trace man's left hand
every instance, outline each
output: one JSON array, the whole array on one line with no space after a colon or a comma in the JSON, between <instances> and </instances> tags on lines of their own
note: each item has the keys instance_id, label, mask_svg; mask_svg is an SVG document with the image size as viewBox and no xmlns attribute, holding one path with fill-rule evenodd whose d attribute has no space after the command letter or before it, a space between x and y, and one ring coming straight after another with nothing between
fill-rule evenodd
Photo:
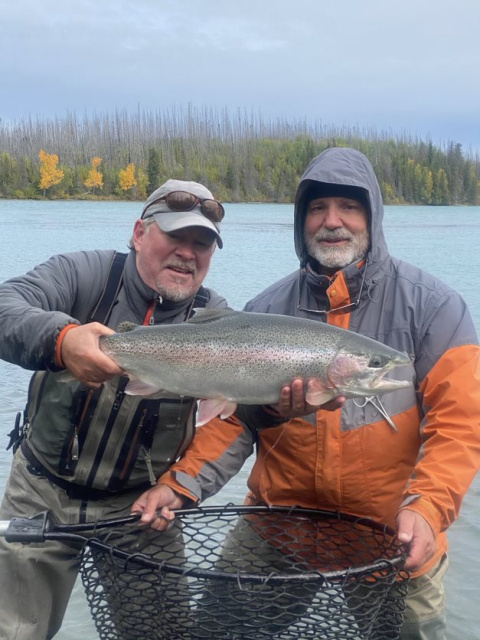
<instances>
[{"instance_id":1,"label":"man's left hand","mask_svg":"<svg viewBox=\"0 0 480 640\"><path fill-rule=\"evenodd\" d=\"M140 522L160 531L167 529L171 524L176 516L171 509L177 509L182 507L184 502L184 498L175 492L168 486L164 484L159 484L144 492L135 502L132 507L132 513L142 513Z\"/></svg>"},{"instance_id":2,"label":"man's left hand","mask_svg":"<svg viewBox=\"0 0 480 640\"><path fill-rule=\"evenodd\" d=\"M433 557L435 550L435 539L433 530L425 518L413 510L405 509L398 513L397 518L397 539L407 547L408 553L405 565L405 569L411 571L415 571L419 569L429 560Z\"/></svg>"}]
</instances>

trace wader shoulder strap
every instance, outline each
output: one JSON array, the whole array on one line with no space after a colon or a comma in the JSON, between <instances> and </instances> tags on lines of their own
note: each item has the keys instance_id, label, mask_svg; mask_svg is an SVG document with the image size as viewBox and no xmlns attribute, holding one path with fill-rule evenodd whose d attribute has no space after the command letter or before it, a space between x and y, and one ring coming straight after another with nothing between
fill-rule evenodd
<instances>
[{"instance_id":1,"label":"wader shoulder strap","mask_svg":"<svg viewBox=\"0 0 480 640\"><path fill-rule=\"evenodd\" d=\"M110 315L112 307L114 303L121 285L123 272L127 254L123 253L115 252L111 263L109 272L100 298L96 305L89 315L88 322L98 322L106 324Z\"/></svg>"},{"instance_id":2,"label":"wader shoulder strap","mask_svg":"<svg viewBox=\"0 0 480 640\"><path fill-rule=\"evenodd\" d=\"M202 308L206 306L210 298L209 292L205 287L201 286L196 295L193 304L193 308Z\"/></svg>"}]
</instances>

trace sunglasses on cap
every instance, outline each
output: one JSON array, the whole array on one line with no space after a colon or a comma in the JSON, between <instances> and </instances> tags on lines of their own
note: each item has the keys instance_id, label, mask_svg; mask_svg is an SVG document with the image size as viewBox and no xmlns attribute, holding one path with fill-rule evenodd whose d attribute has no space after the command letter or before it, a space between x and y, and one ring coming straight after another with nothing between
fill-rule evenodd
<instances>
[{"instance_id":1,"label":"sunglasses on cap","mask_svg":"<svg viewBox=\"0 0 480 640\"><path fill-rule=\"evenodd\" d=\"M153 205L164 200L168 208L173 211L180 212L184 212L192 210L195 206L200 205L201 212L206 218L215 223L221 222L225 214L225 210L221 203L213 199L202 199L188 192L182 191L174 191L155 200L149 204L146 211ZM145 211L141 218L149 217L154 214L149 214L145 215Z\"/></svg>"}]
</instances>

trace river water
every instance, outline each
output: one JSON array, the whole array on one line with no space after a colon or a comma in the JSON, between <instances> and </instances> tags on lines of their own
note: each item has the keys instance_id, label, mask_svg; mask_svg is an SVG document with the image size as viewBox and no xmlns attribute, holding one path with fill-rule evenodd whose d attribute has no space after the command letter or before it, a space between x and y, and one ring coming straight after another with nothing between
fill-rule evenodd
<instances>
[{"instance_id":1,"label":"river water","mask_svg":"<svg viewBox=\"0 0 480 640\"><path fill-rule=\"evenodd\" d=\"M56 201L52 202L15 201L0 200L0 223L3 251L0 260L0 281L24 272L55 253L98 248L125 250L135 220L141 212L141 203ZM386 207L385 228L388 245L392 254L423 268L444 280L465 297L480 333L480 207ZM240 308L261 289L298 267L293 245L293 207L289 205L263 204L232 204L226 206L226 219L223 225L224 249L216 251L206 283L224 295L234 308ZM480 475L467 494L460 517L450 530L450 569L446 580L449 628L447 640L480 640L478 597L480 589ZM0 360L0 495L4 489L12 454L5 449L16 412L24 407L29 373ZM60 640L93 640L97 637L79 581L71 600L62 629L56 637ZM242 503L246 490L247 465L209 504ZM1 576L1 588L9 588Z\"/></svg>"}]
</instances>

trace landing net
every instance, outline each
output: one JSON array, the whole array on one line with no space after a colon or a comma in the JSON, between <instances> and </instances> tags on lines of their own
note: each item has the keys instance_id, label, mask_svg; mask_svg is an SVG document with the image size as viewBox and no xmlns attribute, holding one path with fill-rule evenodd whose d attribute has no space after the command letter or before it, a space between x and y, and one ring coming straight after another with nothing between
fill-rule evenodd
<instances>
[{"instance_id":1,"label":"landing net","mask_svg":"<svg viewBox=\"0 0 480 640\"><path fill-rule=\"evenodd\" d=\"M402 623L408 576L402 569L404 559L395 543L392 530L371 521L336 513L304 509L229 506L199 508L177 512L174 526L168 532L158 532L134 522L110 529L96 530L84 545L81 555L81 574L91 612L101 640L266 639L363 639L388 640L398 638Z\"/></svg>"}]
</instances>

